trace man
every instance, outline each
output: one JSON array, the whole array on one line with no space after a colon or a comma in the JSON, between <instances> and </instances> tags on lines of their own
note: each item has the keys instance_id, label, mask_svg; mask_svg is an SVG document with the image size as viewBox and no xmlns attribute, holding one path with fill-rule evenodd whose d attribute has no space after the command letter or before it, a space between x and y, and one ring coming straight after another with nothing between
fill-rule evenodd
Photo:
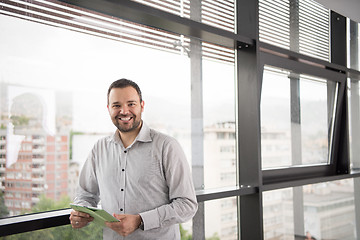
<instances>
[{"instance_id":1,"label":"man","mask_svg":"<svg viewBox=\"0 0 360 240\"><path fill-rule=\"evenodd\" d=\"M104 239L180 239L180 233L178 224L190 220L197 211L196 197L189 167L182 149L175 139L149 128L141 119L141 115L144 110L144 103L141 92L137 84L127 79L120 79L111 84L108 91L108 103L107 107L112 121L117 128L114 135L99 140L94 146L81 171L77 195L74 201L75 204L87 206L96 206L101 201L102 208L116 217L120 222L105 223L108 228L104 228ZM70 220L73 228L80 228L86 226L92 219L88 214L76 211L71 211Z\"/></svg>"}]
</instances>

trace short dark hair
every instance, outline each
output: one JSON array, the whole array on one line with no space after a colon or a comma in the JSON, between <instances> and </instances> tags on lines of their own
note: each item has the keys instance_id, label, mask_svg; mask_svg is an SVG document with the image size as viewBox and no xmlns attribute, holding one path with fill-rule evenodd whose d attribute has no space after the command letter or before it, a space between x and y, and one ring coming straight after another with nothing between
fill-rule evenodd
<instances>
[{"instance_id":1,"label":"short dark hair","mask_svg":"<svg viewBox=\"0 0 360 240\"><path fill-rule=\"evenodd\" d=\"M123 78L118 80L117 80L112 83L109 87L107 95L107 102L109 105L109 97L110 91L114 88L122 88L129 87L129 86L134 88L137 92L139 96L140 100L141 103L142 101L142 94L140 89L138 85L134 82L128 79Z\"/></svg>"}]
</instances>

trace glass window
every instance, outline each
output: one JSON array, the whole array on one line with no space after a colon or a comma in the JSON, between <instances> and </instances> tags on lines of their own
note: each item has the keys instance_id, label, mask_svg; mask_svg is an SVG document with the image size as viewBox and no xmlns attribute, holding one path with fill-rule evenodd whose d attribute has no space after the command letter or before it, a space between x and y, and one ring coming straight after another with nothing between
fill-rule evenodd
<instances>
[{"instance_id":1,"label":"glass window","mask_svg":"<svg viewBox=\"0 0 360 240\"><path fill-rule=\"evenodd\" d=\"M354 179L348 179L346 180L336 181L304 186L303 188L304 214L304 219L305 233L309 233L317 239L356 239L355 222L354 186Z\"/></svg>"},{"instance_id":2,"label":"glass window","mask_svg":"<svg viewBox=\"0 0 360 240\"><path fill-rule=\"evenodd\" d=\"M348 97L349 103L348 109L350 126L349 128L350 150L350 155L351 169L356 170L360 170L359 146L360 142L360 133L359 135L360 129L360 94L359 81L355 79L355 80L348 79Z\"/></svg>"},{"instance_id":3,"label":"glass window","mask_svg":"<svg viewBox=\"0 0 360 240\"><path fill-rule=\"evenodd\" d=\"M360 33L359 35L360 29L360 23L357 23L349 19L347 19L347 28L348 26L347 33L347 39L348 43L347 44L347 59L348 67L359 71L360 69Z\"/></svg>"},{"instance_id":4,"label":"glass window","mask_svg":"<svg viewBox=\"0 0 360 240\"><path fill-rule=\"evenodd\" d=\"M325 79L322 79L295 73L266 66L264 70L263 79L261 101L261 131L262 163L263 168L285 167L289 166L315 164L329 163L329 149L333 123L333 108L337 90L336 84L328 83ZM328 84L332 86L328 94Z\"/></svg>"},{"instance_id":5,"label":"glass window","mask_svg":"<svg viewBox=\"0 0 360 240\"><path fill-rule=\"evenodd\" d=\"M301 187L283 189L263 193L263 211L264 239L295 239L305 239L305 236L317 239L357 239L356 234L354 192L354 183L353 179L349 179L339 181L308 185Z\"/></svg>"},{"instance_id":6,"label":"glass window","mask_svg":"<svg viewBox=\"0 0 360 240\"><path fill-rule=\"evenodd\" d=\"M264 235L264 239L293 239L294 235L293 204L292 188L287 188L289 189L285 189L268 192L263 192L263 217Z\"/></svg>"},{"instance_id":7,"label":"glass window","mask_svg":"<svg viewBox=\"0 0 360 240\"><path fill-rule=\"evenodd\" d=\"M202 188L236 185L234 54L234 50L204 42L200 43L199 54L191 54L192 40L182 36L77 9L72 9L59 3L45 2L46 16L34 14L29 17L31 21L18 18L10 3L8 15L0 14L0 29L4 36L0 41L0 66L1 119L0 140L0 179L7 210L10 216L45 210L38 207L41 200L46 199L62 203L56 208L65 208L74 197L76 184L79 172L95 141L102 137L113 133L115 129L108 115L106 97L107 89L112 81L124 77L137 81L142 90L145 107L143 119L149 126L174 137L180 142L191 166L200 162L202 174ZM53 18L53 4L60 9L58 14L74 14L72 20ZM195 141L191 131L201 132L200 137L195 140L203 146L194 148L191 143ZM192 90L194 81L191 77L191 73L196 74L196 81L201 82L197 91ZM199 61L202 65L191 72L193 61ZM211 173L220 163L222 167L215 177ZM30 3L24 2L21 6L26 12ZM222 139L213 138L219 133L225 135ZM172 44L179 40L182 44ZM65 8L67 13L60 12ZM195 130L191 128L194 122ZM29 190L33 195L28 196Z\"/></svg>"},{"instance_id":8,"label":"glass window","mask_svg":"<svg viewBox=\"0 0 360 240\"><path fill-rule=\"evenodd\" d=\"M351 168L355 170L360 170L359 148L358 147L360 143L360 128L360 92L359 83L358 79L354 78L348 78L348 99L349 103L348 107L349 119L349 124L350 154ZM360 24L352 21L348 20L348 24L349 28L348 33L349 33L348 44L348 59L349 67L356 70L360 70L360 45L359 36Z\"/></svg>"},{"instance_id":9,"label":"glass window","mask_svg":"<svg viewBox=\"0 0 360 240\"><path fill-rule=\"evenodd\" d=\"M206 239L221 239L234 240L238 239L238 230L237 201L237 197L230 197L232 198L227 198L216 200L209 201L205 202L205 235Z\"/></svg>"}]
</instances>

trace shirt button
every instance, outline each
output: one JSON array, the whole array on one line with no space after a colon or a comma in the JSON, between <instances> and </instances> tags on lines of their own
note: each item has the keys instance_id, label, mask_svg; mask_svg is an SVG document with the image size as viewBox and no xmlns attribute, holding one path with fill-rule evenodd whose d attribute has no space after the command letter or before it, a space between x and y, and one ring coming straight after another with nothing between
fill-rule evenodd
<instances>
[{"instance_id":1,"label":"shirt button","mask_svg":"<svg viewBox=\"0 0 360 240\"><path fill-rule=\"evenodd\" d=\"M127 150L125 150L124 153L127 153Z\"/></svg>"},{"instance_id":2,"label":"shirt button","mask_svg":"<svg viewBox=\"0 0 360 240\"><path fill-rule=\"evenodd\" d=\"M124 191L124 189L121 189L121 191Z\"/></svg>"},{"instance_id":3,"label":"shirt button","mask_svg":"<svg viewBox=\"0 0 360 240\"><path fill-rule=\"evenodd\" d=\"M125 169L122 169L122 171L125 171Z\"/></svg>"},{"instance_id":4,"label":"shirt button","mask_svg":"<svg viewBox=\"0 0 360 240\"><path fill-rule=\"evenodd\" d=\"M123 210L123 208L120 208L121 213Z\"/></svg>"}]
</instances>

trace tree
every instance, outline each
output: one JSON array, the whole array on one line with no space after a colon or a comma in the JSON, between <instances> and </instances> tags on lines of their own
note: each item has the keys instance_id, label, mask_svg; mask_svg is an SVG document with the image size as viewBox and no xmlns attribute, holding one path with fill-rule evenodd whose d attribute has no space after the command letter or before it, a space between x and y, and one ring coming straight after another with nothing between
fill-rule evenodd
<instances>
[{"instance_id":1,"label":"tree","mask_svg":"<svg viewBox=\"0 0 360 240\"><path fill-rule=\"evenodd\" d=\"M3 193L4 192L0 191L0 218L8 216L9 213L7 207L5 205L4 196L3 198Z\"/></svg>"},{"instance_id":2,"label":"tree","mask_svg":"<svg viewBox=\"0 0 360 240\"><path fill-rule=\"evenodd\" d=\"M188 233L188 231L183 228L181 224L178 226L180 226L180 230L181 240L192 240L192 235Z\"/></svg>"},{"instance_id":3,"label":"tree","mask_svg":"<svg viewBox=\"0 0 360 240\"><path fill-rule=\"evenodd\" d=\"M21 116L11 116L10 118L14 126L27 126L29 124L30 118L27 117L23 115Z\"/></svg>"},{"instance_id":4,"label":"tree","mask_svg":"<svg viewBox=\"0 0 360 240\"><path fill-rule=\"evenodd\" d=\"M83 228L78 230L72 229L71 224L63 226L23 233L7 236L0 239L1 240L37 240L41 239L54 240L81 239L94 240L102 239L102 227L95 224L90 223L89 225ZM32 212L41 212L53 210L60 209L68 208L71 201L69 197L67 196L62 197L59 201L55 201L42 194L38 203L32 208Z\"/></svg>"}]
</instances>

